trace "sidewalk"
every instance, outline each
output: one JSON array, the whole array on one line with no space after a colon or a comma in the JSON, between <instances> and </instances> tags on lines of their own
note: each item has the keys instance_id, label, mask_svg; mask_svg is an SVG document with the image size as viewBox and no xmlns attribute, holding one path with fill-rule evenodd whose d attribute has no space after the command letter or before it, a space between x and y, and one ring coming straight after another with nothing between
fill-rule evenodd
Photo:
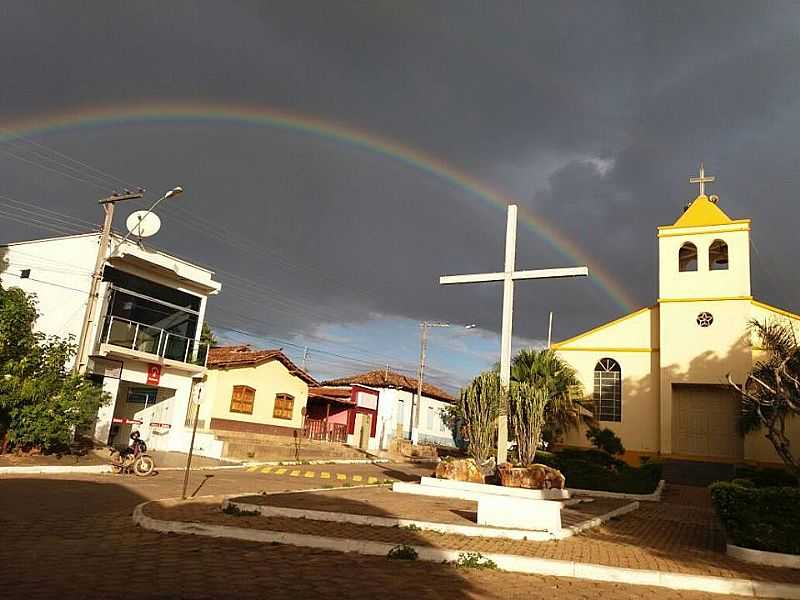
<instances>
[{"instance_id":1,"label":"sidewalk","mask_svg":"<svg viewBox=\"0 0 800 600\"><path fill-rule=\"evenodd\" d=\"M738 561L724 554L724 539L716 523L705 489L669 486L661 504L644 504L640 509L580 535L557 542L541 542L480 538L401 528L376 527L281 517L233 516L221 512L219 498L178 504L156 502L144 506L144 515L162 521L172 521L305 536L314 536L318 539L339 539L344 543L357 540L361 544L409 544L415 547L538 559L592 567L633 570L628 583L635 583L635 575L672 574L679 576L700 576L698 583L704 578L783 584L800 584L800 571L755 565ZM790 592L800 598L800 587Z\"/></svg>"}]
</instances>

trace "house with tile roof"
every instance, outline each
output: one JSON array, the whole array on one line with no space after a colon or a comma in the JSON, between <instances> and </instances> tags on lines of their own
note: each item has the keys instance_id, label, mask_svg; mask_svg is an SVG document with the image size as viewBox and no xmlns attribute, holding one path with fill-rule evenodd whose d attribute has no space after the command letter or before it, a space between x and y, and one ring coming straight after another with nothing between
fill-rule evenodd
<instances>
[{"instance_id":1,"label":"house with tile roof","mask_svg":"<svg viewBox=\"0 0 800 600\"><path fill-rule=\"evenodd\" d=\"M203 399L200 403L198 429L210 432L223 440L227 434L262 434L297 437L302 433L309 387L319 383L305 371L296 365L280 349L254 349L246 345L213 347L208 353L207 372L202 391Z\"/></svg>"},{"instance_id":2,"label":"house with tile roof","mask_svg":"<svg viewBox=\"0 0 800 600\"><path fill-rule=\"evenodd\" d=\"M309 417L315 419L326 419L330 425L332 419L347 425L347 443L366 449L387 449L394 438L412 439L412 413L416 404L417 380L387 369L366 372L346 377L324 381L321 387L310 390ZM418 442L449 446L455 446L453 435L442 418L442 413L455 399L444 390L431 384L423 383L418 430Z\"/></svg>"}]
</instances>

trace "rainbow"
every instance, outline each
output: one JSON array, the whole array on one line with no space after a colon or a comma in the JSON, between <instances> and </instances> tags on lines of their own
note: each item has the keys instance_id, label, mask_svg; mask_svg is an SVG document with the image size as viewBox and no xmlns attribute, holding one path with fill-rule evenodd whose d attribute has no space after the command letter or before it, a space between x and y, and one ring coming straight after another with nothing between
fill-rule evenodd
<instances>
[{"instance_id":1,"label":"rainbow","mask_svg":"<svg viewBox=\"0 0 800 600\"><path fill-rule=\"evenodd\" d=\"M222 122L257 125L282 129L339 142L377 154L444 181L464 191L467 197L475 198L504 211L509 204L519 204L516 200L436 157L396 141L350 126L317 117L284 111L270 107L213 103L165 103L159 102L125 105L89 106L69 111L21 118L0 124L0 142L16 138L94 126L114 126L145 122ZM617 304L622 311L631 312L636 304L625 288L596 260L544 218L520 206L518 220L523 226L545 240L564 257L574 262L589 265L592 281Z\"/></svg>"}]
</instances>

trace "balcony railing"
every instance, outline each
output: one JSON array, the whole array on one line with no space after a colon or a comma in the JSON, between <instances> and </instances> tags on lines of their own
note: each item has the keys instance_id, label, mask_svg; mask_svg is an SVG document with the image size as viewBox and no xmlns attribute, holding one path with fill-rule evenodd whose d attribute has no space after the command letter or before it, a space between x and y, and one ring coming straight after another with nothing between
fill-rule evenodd
<instances>
[{"instance_id":1,"label":"balcony railing","mask_svg":"<svg viewBox=\"0 0 800 600\"><path fill-rule=\"evenodd\" d=\"M104 322L100 342L106 344L155 355L167 359L202 366L206 365L208 354L208 344L199 342L195 339L169 332L161 328L133 321L115 316L107 316Z\"/></svg>"}]
</instances>

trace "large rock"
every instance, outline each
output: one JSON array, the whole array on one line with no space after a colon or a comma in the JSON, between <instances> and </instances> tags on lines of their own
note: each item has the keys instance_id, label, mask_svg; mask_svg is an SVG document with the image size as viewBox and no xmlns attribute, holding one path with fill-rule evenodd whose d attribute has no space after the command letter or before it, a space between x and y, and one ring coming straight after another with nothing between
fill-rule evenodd
<instances>
[{"instance_id":1,"label":"large rock","mask_svg":"<svg viewBox=\"0 0 800 600\"><path fill-rule=\"evenodd\" d=\"M442 460L437 466L435 470L435 476L436 478L477 483L484 483L484 476L473 458L464 459L454 459L449 457Z\"/></svg>"},{"instance_id":2,"label":"large rock","mask_svg":"<svg viewBox=\"0 0 800 600\"><path fill-rule=\"evenodd\" d=\"M533 464L526 467L513 467L507 464L499 466L498 470L501 485L508 487L514 487L532 489L563 489L565 486L565 478L562 473L558 470L548 466L540 464Z\"/></svg>"}]
</instances>

